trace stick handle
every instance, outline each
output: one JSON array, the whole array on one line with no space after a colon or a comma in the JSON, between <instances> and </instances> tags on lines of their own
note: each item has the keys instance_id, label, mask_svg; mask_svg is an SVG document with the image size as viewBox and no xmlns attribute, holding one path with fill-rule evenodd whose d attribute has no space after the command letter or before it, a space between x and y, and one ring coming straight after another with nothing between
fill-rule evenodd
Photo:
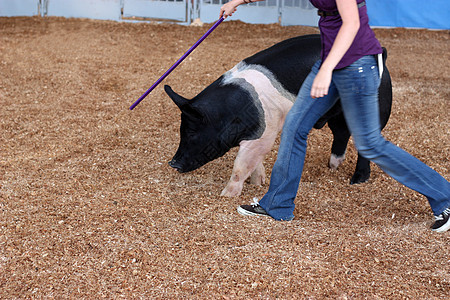
<instances>
[{"instance_id":1,"label":"stick handle","mask_svg":"<svg viewBox=\"0 0 450 300\"><path fill-rule=\"evenodd\" d=\"M146 96L170 74L188 55L208 36L224 19L225 18L221 17L196 43L179 59L175 62L175 64L170 67L154 84L128 109L133 110Z\"/></svg>"}]
</instances>

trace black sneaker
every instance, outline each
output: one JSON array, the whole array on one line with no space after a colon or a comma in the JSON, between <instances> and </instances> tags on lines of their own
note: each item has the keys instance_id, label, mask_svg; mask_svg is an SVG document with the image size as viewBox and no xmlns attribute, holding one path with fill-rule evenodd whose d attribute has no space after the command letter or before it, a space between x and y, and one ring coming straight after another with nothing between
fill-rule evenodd
<instances>
[{"instance_id":1,"label":"black sneaker","mask_svg":"<svg viewBox=\"0 0 450 300\"><path fill-rule=\"evenodd\" d=\"M240 215L253 216L261 216L270 217L270 215L261 207L257 201L257 199L253 199L254 202L252 204L248 205L242 205L237 208L238 213L242 214Z\"/></svg>"},{"instance_id":2,"label":"black sneaker","mask_svg":"<svg viewBox=\"0 0 450 300\"><path fill-rule=\"evenodd\" d=\"M450 229L450 207L446 209L440 214L441 215L435 216L435 221L433 225L431 227L432 230L438 232L444 232Z\"/></svg>"}]
</instances>

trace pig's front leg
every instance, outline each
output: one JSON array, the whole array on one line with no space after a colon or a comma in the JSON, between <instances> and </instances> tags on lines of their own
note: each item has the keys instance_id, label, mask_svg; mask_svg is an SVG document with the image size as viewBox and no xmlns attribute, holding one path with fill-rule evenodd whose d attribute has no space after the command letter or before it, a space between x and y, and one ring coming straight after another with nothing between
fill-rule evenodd
<instances>
[{"instance_id":1,"label":"pig's front leg","mask_svg":"<svg viewBox=\"0 0 450 300\"><path fill-rule=\"evenodd\" d=\"M275 137L267 138L257 140L241 142L239 151L235 160L231 177L227 185L222 192L220 196L226 196L231 197L238 196L241 194L245 180L252 174L251 183L262 184L265 182L265 172L262 163L265 156L271 149L275 141Z\"/></svg>"}]
</instances>

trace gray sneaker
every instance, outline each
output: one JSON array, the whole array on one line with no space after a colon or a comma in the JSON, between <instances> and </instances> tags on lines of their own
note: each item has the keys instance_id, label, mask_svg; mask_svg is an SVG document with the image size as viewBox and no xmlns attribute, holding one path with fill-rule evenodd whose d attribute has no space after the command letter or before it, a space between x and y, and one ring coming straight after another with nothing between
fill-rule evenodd
<instances>
[{"instance_id":1,"label":"gray sneaker","mask_svg":"<svg viewBox=\"0 0 450 300\"><path fill-rule=\"evenodd\" d=\"M446 209L440 214L441 215L435 216L435 221L433 225L431 227L432 230L438 232L444 232L450 229L450 207Z\"/></svg>"},{"instance_id":2,"label":"gray sneaker","mask_svg":"<svg viewBox=\"0 0 450 300\"><path fill-rule=\"evenodd\" d=\"M261 216L270 217L270 216L258 203L256 198L254 198L253 201L254 201L252 204L248 205L242 205L237 208L238 213L242 214L240 215L251 216Z\"/></svg>"}]
</instances>

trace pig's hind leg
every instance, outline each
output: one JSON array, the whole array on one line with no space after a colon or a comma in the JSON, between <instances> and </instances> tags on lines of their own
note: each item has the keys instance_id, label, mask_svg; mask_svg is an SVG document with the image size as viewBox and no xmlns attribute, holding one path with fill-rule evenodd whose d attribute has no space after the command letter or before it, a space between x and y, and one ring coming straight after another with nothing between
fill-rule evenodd
<instances>
[{"instance_id":1,"label":"pig's hind leg","mask_svg":"<svg viewBox=\"0 0 450 300\"><path fill-rule=\"evenodd\" d=\"M350 136L351 135L346 124L344 117L342 113L338 115L333 117L328 120L328 125L331 130L333 134L333 140L330 159L329 162L329 167L335 170L344 162L346 150Z\"/></svg>"},{"instance_id":2,"label":"pig's hind leg","mask_svg":"<svg viewBox=\"0 0 450 300\"><path fill-rule=\"evenodd\" d=\"M333 137L332 152L329 163L330 168L337 169L339 165L343 163L348 142L351 135L346 123L342 113L328 120L328 125L333 133ZM353 175L350 181L350 184L356 184L365 182L369 179L371 170L370 167L370 161L363 157L358 153L358 157L356 167Z\"/></svg>"}]
</instances>

